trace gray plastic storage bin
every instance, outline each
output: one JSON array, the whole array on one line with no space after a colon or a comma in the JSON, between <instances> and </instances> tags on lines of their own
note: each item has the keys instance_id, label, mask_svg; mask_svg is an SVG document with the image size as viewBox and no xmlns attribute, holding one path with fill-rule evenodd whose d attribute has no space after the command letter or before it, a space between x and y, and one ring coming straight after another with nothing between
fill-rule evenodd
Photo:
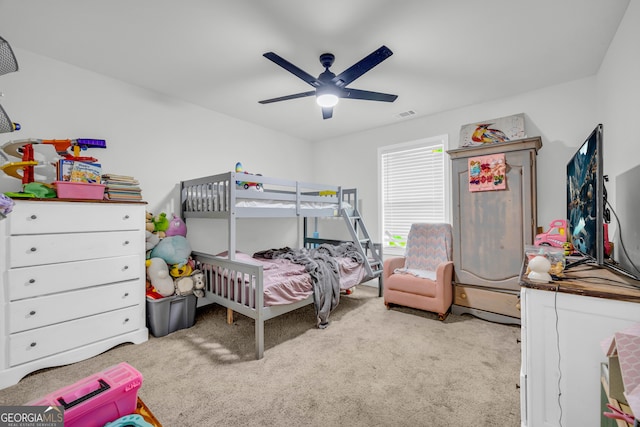
<instances>
[{"instance_id":1,"label":"gray plastic storage bin","mask_svg":"<svg viewBox=\"0 0 640 427\"><path fill-rule=\"evenodd\" d=\"M188 328L194 325L197 301L196 296L192 294L185 296L173 296L155 300L147 298L146 302L147 324L151 334L156 337L161 337L178 330Z\"/></svg>"}]
</instances>

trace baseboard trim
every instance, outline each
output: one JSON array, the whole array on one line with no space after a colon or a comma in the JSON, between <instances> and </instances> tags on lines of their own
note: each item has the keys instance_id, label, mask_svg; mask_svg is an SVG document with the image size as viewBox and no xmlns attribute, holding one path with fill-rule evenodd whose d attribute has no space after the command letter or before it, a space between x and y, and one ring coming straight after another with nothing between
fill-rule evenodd
<instances>
[{"instance_id":1,"label":"baseboard trim","mask_svg":"<svg viewBox=\"0 0 640 427\"><path fill-rule=\"evenodd\" d=\"M521 325L520 319L504 315L483 310L482 310L456 305L455 304L451 306L451 313L456 315L469 314L484 320L490 321L496 323L508 324Z\"/></svg>"}]
</instances>

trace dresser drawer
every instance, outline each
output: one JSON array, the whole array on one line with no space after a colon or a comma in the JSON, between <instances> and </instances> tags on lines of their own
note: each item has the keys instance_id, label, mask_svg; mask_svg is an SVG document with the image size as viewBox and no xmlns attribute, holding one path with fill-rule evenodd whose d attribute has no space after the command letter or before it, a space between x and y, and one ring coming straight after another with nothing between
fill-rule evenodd
<instances>
[{"instance_id":1,"label":"dresser drawer","mask_svg":"<svg viewBox=\"0 0 640 427\"><path fill-rule=\"evenodd\" d=\"M73 261L137 254L144 253L144 243L143 234L138 231L116 231L114 232L79 233L65 235L48 234L42 235L31 235L11 236L8 240L9 252L9 268L22 267Z\"/></svg>"},{"instance_id":2,"label":"dresser drawer","mask_svg":"<svg viewBox=\"0 0 640 427\"><path fill-rule=\"evenodd\" d=\"M10 301L79 289L100 285L126 281L144 277L144 271L142 255L131 255L127 256L73 262L60 263L31 267L9 269L7 273L8 281L8 296Z\"/></svg>"},{"instance_id":3,"label":"dresser drawer","mask_svg":"<svg viewBox=\"0 0 640 427\"><path fill-rule=\"evenodd\" d=\"M8 307L9 323L9 333L19 332L66 321L126 307L140 304L143 291L140 280L135 280L113 285L107 285L59 294L50 295L36 298L30 298L10 303Z\"/></svg>"},{"instance_id":4,"label":"dresser drawer","mask_svg":"<svg viewBox=\"0 0 640 427\"><path fill-rule=\"evenodd\" d=\"M9 365L14 366L65 351L80 347L141 328L144 324L143 311L139 305L120 310L113 311L50 326L10 335L9 340Z\"/></svg>"},{"instance_id":5,"label":"dresser drawer","mask_svg":"<svg viewBox=\"0 0 640 427\"><path fill-rule=\"evenodd\" d=\"M520 302L519 293L466 285L455 284L454 289L453 304L466 307L483 310L508 316L516 318L520 318Z\"/></svg>"},{"instance_id":6,"label":"dresser drawer","mask_svg":"<svg viewBox=\"0 0 640 427\"><path fill-rule=\"evenodd\" d=\"M105 203L76 203L54 202L33 202L24 201L16 203L11 214L11 222L9 228L9 235L78 232L101 231L136 230L144 229L144 205L113 204Z\"/></svg>"}]
</instances>

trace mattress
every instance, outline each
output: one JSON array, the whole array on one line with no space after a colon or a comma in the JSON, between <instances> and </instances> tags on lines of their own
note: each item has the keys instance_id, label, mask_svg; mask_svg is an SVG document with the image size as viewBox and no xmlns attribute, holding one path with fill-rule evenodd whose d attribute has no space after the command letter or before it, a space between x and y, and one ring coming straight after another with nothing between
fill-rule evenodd
<instances>
[{"instance_id":1,"label":"mattress","mask_svg":"<svg viewBox=\"0 0 640 427\"><path fill-rule=\"evenodd\" d=\"M236 261L263 266L264 307L290 304L305 299L311 295L313 291L312 277L306 271L304 266L296 264L289 260L280 258L272 259L254 258L250 255L239 252L236 255ZM340 269L340 286L343 291L360 283L366 274L363 264L357 262L350 258L337 257L337 261ZM245 284L247 293L249 284ZM226 257L226 253L219 255Z\"/></svg>"}]
</instances>

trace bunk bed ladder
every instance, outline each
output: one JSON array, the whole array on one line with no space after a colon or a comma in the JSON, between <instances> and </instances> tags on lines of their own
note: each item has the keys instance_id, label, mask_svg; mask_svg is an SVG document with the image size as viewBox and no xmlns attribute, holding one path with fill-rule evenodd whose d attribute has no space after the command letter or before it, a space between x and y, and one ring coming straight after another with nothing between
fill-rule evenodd
<instances>
[{"instance_id":1,"label":"bunk bed ladder","mask_svg":"<svg viewBox=\"0 0 640 427\"><path fill-rule=\"evenodd\" d=\"M378 278L379 288L379 296L382 296L383 286L383 263L382 259L381 246L373 243L358 210L354 208L351 216L346 209L342 209L342 215L356 247L365 260L365 268L368 276L374 278Z\"/></svg>"}]
</instances>

